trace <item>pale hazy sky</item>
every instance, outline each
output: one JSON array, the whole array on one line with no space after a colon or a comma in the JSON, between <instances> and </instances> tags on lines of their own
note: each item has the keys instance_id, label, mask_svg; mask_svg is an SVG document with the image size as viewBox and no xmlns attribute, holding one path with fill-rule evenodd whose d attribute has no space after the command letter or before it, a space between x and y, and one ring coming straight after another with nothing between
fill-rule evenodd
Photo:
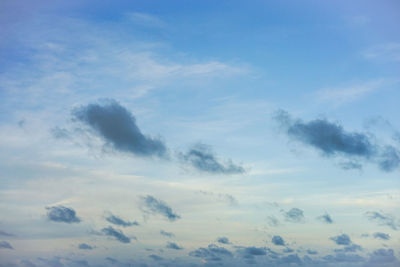
<instances>
[{"instance_id":1,"label":"pale hazy sky","mask_svg":"<svg viewBox=\"0 0 400 267\"><path fill-rule=\"evenodd\" d=\"M42 1L2 0L0 7L0 266L217 266L394 267L400 265L400 122L399 111L400 89L400 1Z\"/></svg>"}]
</instances>

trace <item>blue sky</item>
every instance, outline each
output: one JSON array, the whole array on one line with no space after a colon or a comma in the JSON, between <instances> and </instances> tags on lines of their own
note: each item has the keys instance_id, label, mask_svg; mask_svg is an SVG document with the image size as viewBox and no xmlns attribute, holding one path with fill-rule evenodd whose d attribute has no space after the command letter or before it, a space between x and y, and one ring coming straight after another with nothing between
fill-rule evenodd
<instances>
[{"instance_id":1,"label":"blue sky","mask_svg":"<svg viewBox=\"0 0 400 267\"><path fill-rule=\"evenodd\" d=\"M399 87L400 83L400 4L396 1L253 1L173 1L13 1L5 0L0 3L0 147L0 266L295 266L392 267L400 264L400 193L399 189L400 151Z\"/></svg>"}]
</instances>

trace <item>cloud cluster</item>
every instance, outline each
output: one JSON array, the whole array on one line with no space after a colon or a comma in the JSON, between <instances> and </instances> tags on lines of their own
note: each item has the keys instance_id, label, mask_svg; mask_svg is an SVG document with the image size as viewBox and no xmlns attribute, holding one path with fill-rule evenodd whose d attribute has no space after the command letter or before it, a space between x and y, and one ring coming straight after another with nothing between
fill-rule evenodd
<instances>
[{"instance_id":1,"label":"cloud cluster","mask_svg":"<svg viewBox=\"0 0 400 267\"><path fill-rule=\"evenodd\" d=\"M219 237L218 239L217 237L217 242L223 244L231 244L231 243L227 237Z\"/></svg>"},{"instance_id":2,"label":"cloud cluster","mask_svg":"<svg viewBox=\"0 0 400 267\"><path fill-rule=\"evenodd\" d=\"M285 242L283 238L281 236L277 235L275 236L273 236L272 239L272 243L277 246L285 246Z\"/></svg>"},{"instance_id":3,"label":"cloud cluster","mask_svg":"<svg viewBox=\"0 0 400 267\"><path fill-rule=\"evenodd\" d=\"M379 166L381 170L388 172L400 168L400 151L395 146L389 145L384 145L376 144L373 137L369 134L358 132L352 132L346 131L341 125L329 121L325 119L317 119L306 122L299 119L294 119L285 111L281 110L275 113L275 118L283 127L287 135L293 139L315 148L325 156L331 157L336 156L340 156L351 160L340 164L343 169L361 169L362 165L357 161L362 160L375 163Z\"/></svg>"},{"instance_id":4,"label":"cloud cluster","mask_svg":"<svg viewBox=\"0 0 400 267\"><path fill-rule=\"evenodd\" d=\"M319 220L327 224L332 224L333 222L333 220L330 216L330 215L326 213L327 214L322 215L316 218Z\"/></svg>"},{"instance_id":5,"label":"cloud cluster","mask_svg":"<svg viewBox=\"0 0 400 267\"><path fill-rule=\"evenodd\" d=\"M213 244L209 244L207 248L200 248L189 253L190 256L195 257L201 258L208 261L222 261L224 257L233 257L233 253L226 249Z\"/></svg>"},{"instance_id":6,"label":"cloud cluster","mask_svg":"<svg viewBox=\"0 0 400 267\"><path fill-rule=\"evenodd\" d=\"M181 250L184 248L182 247L177 244L173 242L168 242L166 246L166 248L177 250Z\"/></svg>"},{"instance_id":7,"label":"cloud cluster","mask_svg":"<svg viewBox=\"0 0 400 267\"><path fill-rule=\"evenodd\" d=\"M230 160L223 162L219 160L209 147L203 144L197 144L189 149L186 153L180 153L179 156L183 162L189 163L195 168L200 171L215 174L240 174L245 172L245 170L242 166L235 164Z\"/></svg>"},{"instance_id":8,"label":"cloud cluster","mask_svg":"<svg viewBox=\"0 0 400 267\"><path fill-rule=\"evenodd\" d=\"M333 241L338 245L350 245L352 243L350 237L346 234L343 234L329 238Z\"/></svg>"},{"instance_id":9,"label":"cloud cluster","mask_svg":"<svg viewBox=\"0 0 400 267\"><path fill-rule=\"evenodd\" d=\"M375 239L390 240L390 235L385 233L379 232L377 232L373 234L373 236Z\"/></svg>"},{"instance_id":10,"label":"cloud cluster","mask_svg":"<svg viewBox=\"0 0 400 267\"><path fill-rule=\"evenodd\" d=\"M129 111L114 100L109 99L101 102L78 107L73 110L72 113L74 120L81 122L87 126L97 134L103 138L107 145L109 145L118 151L125 152L140 156L164 156L166 153L166 146L161 140L144 135L136 124L136 119Z\"/></svg>"},{"instance_id":11,"label":"cloud cluster","mask_svg":"<svg viewBox=\"0 0 400 267\"><path fill-rule=\"evenodd\" d=\"M168 220L173 221L180 219L180 216L173 211L172 208L167 205L164 201L160 200L157 199L150 195L141 198L142 200L142 207L145 212L156 214L159 214L167 218Z\"/></svg>"},{"instance_id":12,"label":"cloud cluster","mask_svg":"<svg viewBox=\"0 0 400 267\"><path fill-rule=\"evenodd\" d=\"M46 207L47 211L48 210L47 214L47 218L52 221L56 222L73 223L77 223L81 222L81 219L76 216L76 212L71 208L69 208L62 206L54 206L52 207Z\"/></svg>"},{"instance_id":13,"label":"cloud cluster","mask_svg":"<svg viewBox=\"0 0 400 267\"><path fill-rule=\"evenodd\" d=\"M163 230L162 231L161 229L160 234L169 238L175 237L175 235L171 232L167 232Z\"/></svg>"},{"instance_id":14,"label":"cloud cluster","mask_svg":"<svg viewBox=\"0 0 400 267\"><path fill-rule=\"evenodd\" d=\"M85 243L82 243L78 245L78 248L82 250L92 250L93 248L93 247Z\"/></svg>"}]
</instances>

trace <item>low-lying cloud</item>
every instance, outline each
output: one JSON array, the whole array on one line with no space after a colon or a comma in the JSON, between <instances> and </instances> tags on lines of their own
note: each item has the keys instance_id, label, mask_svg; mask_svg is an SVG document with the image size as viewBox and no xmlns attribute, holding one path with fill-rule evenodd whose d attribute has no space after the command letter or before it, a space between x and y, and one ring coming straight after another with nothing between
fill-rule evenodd
<instances>
[{"instance_id":1,"label":"low-lying cloud","mask_svg":"<svg viewBox=\"0 0 400 267\"><path fill-rule=\"evenodd\" d=\"M122 243L129 243L131 242L131 238L130 238L124 234L121 230L115 229L113 227L109 226L109 227L104 228L100 231L105 235L108 236L113 237L117 240Z\"/></svg>"}]
</instances>

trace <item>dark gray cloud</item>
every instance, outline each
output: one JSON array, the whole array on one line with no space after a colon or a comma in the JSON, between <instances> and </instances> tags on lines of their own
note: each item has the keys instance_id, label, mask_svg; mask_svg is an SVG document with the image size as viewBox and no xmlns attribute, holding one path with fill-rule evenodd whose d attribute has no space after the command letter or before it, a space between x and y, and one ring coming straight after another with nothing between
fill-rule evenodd
<instances>
[{"instance_id":1,"label":"dark gray cloud","mask_svg":"<svg viewBox=\"0 0 400 267\"><path fill-rule=\"evenodd\" d=\"M0 249L13 249L13 248L9 242L5 241L0 241Z\"/></svg>"},{"instance_id":2,"label":"dark gray cloud","mask_svg":"<svg viewBox=\"0 0 400 267\"><path fill-rule=\"evenodd\" d=\"M146 197L142 197L143 203L143 207L144 211L152 213L156 213L166 217L168 220L173 221L180 219L180 216L175 213L164 201L156 199L152 196L148 195Z\"/></svg>"},{"instance_id":3,"label":"dark gray cloud","mask_svg":"<svg viewBox=\"0 0 400 267\"><path fill-rule=\"evenodd\" d=\"M207 248L200 248L189 253L190 256L195 257L201 258L210 261L222 261L224 256L225 257L233 257L233 253L228 250L222 247L217 246L213 244L209 244Z\"/></svg>"},{"instance_id":4,"label":"dark gray cloud","mask_svg":"<svg viewBox=\"0 0 400 267\"><path fill-rule=\"evenodd\" d=\"M124 233L120 230L112 228L114 227L109 226L109 227L104 228L100 231L107 236L109 236L113 237L117 240L123 243L129 243L131 242L131 238L130 238L123 234Z\"/></svg>"},{"instance_id":5,"label":"dark gray cloud","mask_svg":"<svg viewBox=\"0 0 400 267\"><path fill-rule=\"evenodd\" d=\"M312 146L326 155L330 155L341 154L353 156L370 157L375 154L375 148L366 134L354 132L348 132L343 129L343 127L335 123L330 122L324 119L318 119L308 122L304 122L301 120L293 120L287 112L282 110L277 112L275 118L283 124L286 128L288 135L296 140Z\"/></svg>"},{"instance_id":6,"label":"dark gray cloud","mask_svg":"<svg viewBox=\"0 0 400 267\"><path fill-rule=\"evenodd\" d=\"M333 222L333 221L329 214L325 213L327 214L322 215L316 218L319 220L327 224L332 224Z\"/></svg>"},{"instance_id":7,"label":"dark gray cloud","mask_svg":"<svg viewBox=\"0 0 400 267\"><path fill-rule=\"evenodd\" d=\"M47 211L47 216L49 220L56 222L73 223L77 223L81 222L81 219L76 216L76 212L71 208L69 208L62 206L54 206L52 207L46 207Z\"/></svg>"},{"instance_id":8,"label":"dark gray cloud","mask_svg":"<svg viewBox=\"0 0 400 267\"><path fill-rule=\"evenodd\" d=\"M338 165L346 170L353 169L362 169L362 165L358 160L363 160L378 164L381 170L388 172L393 171L400 168L400 150L394 146L390 145L383 145L376 142L374 137L370 134L358 132L349 132L343 129L341 125L329 121L325 119L317 119L306 122L299 119L294 119L285 111L282 110L275 113L275 119L280 122L289 137L302 143L313 147L326 156L342 156L351 160Z\"/></svg>"},{"instance_id":9,"label":"dark gray cloud","mask_svg":"<svg viewBox=\"0 0 400 267\"><path fill-rule=\"evenodd\" d=\"M245 172L245 170L242 166L235 164L230 160L222 163L212 151L209 146L202 144L197 144L188 150L185 154L181 153L179 155L182 161L190 164L198 170L209 173L218 174L240 174Z\"/></svg>"},{"instance_id":10,"label":"dark gray cloud","mask_svg":"<svg viewBox=\"0 0 400 267\"><path fill-rule=\"evenodd\" d=\"M166 246L166 248L178 250L180 250L184 248L180 246L173 242L168 242Z\"/></svg>"},{"instance_id":11,"label":"dark gray cloud","mask_svg":"<svg viewBox=\"0 0 400 267\"><path fill-rule=\"evenodd\" d=\"M1 230L0 231L0 236L2 236L11 237L15 235Z\"/></svg>"},{"instance_id":12,"label":"dark gray cloud","mask_svg":"<svg viewBox=\"0 0 400 267\"><path fill-rule=\"evenodd\" d=\"M375 239L390 240L390 235L385 233L379 232L377 232L373 234L373 236Z\"/></svg>"},{"instance_id":13,"label":"dark gray cloud","mask_svg":"<svg viewBox=\"0 0 400 267\"><path fill-rule=\"evenodd\" d=\"M350 245L352 243L350 237L346 234L343 234L329 238L332 240L338 245Z\"/></svg>"},{"instance_id":14,"label":"dark gray cloud","mask_svg":"<svg viewBox=\"0 0 400 267\"><path fill-rule=\"evenodd\" d=\"M126 221L112 214L110 214L107 218L106 216L106 220L111 223L116 225L125 227L134 226L138 226L139 224L138 222L134 221L132 222Z\"/></svg>"},{"instance_id":15,"label":"dark gray cloud","mask_svg":"<svg viewBox=\"0 0 400 267\"><path fill-rule=\"evenodd\" d=\"M171 238L175 236L172 232L167 232L163 230L161 230L160 233L161 235Z\"/></svg>"},{"instance_id":16,"label":"dark gray cloud","mask_svg":"<svg viewBox=\"0 0 400 267\"><path fill-rule=\"evenodd\" d=\"M93 247L85 243L82 243L78 245L78 248L82 250L92 250L93 248Z\"/></svg>"},{"instance_id":17,"label":"dark gray cloud","mask_svg":"<svg viewBox=\"0 0 400 267\"><path fill-rule=\"evenodd\" d=\"M217 237L217 242L223 244L231 244L231 243L227 237L219 237L218 239Z\"/></svg>"},{"instance_id":18,"label":"dark gray cloud","mask_svg":"<svg viewBox=\"0 0 400 267\"><path fill-rule=\"evenodd\" d=\"M285 246L285 242L283 238L281 236L277 235L276 235L272 237L272 243L277 246Z\"/></svg>"},{"instance_id":19,"label":"dark gray cloud","mask_svg":"<svg viewBox=\"0 0 400 267\"><path fill-rule=\"evenodd\" d=\"M74 119L83 123L90 127L96 133L103 138L107 145L111 146L116 150L129 153L140 156L164 156L166 152L166 146L161 140L144 135L137 126L135 117L124 107L114 100L109 99L101 102L78 107L73 110L72 113Z\"/></svg>"},{"instance_id":20,"label":"dark gray cloud","mask_svg":"<svg viewBox=\"0 0 400 267\"><path fill-rule=\"evenodd\" d=\"M387 226L394 230L397 230L399 226L399 223L397 223L395 217L389 214L386 214L374 211L368 211L370 212L366 212L365 215L369 220L374 222L378 224L378 225Z\"/></svg>"},{"instance_id":21,"label":"dark gray cloud","mask_svg":"<svg viewBox=\"0 0 400 267\"><path fill-rule=\"evenodd\" d=\"M302 210L297 208L293 208L286 212L284 212L284 214L286 221L295 222L302 222L304 219L304 215Z\"/></svg>"}]
</instances>

